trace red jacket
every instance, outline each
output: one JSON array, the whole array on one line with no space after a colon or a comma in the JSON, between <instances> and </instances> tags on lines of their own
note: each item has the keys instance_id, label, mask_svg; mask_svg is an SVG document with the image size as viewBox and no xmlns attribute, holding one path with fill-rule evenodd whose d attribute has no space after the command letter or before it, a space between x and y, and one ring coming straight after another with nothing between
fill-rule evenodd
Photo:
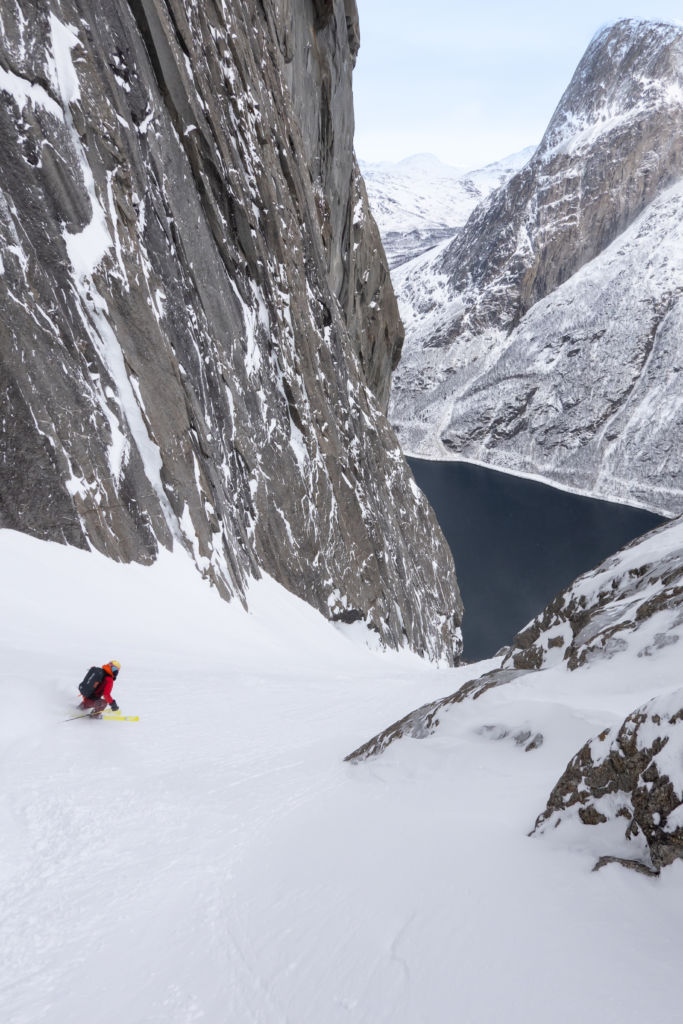
<instances>
[{"instance_id":1,"label":"red jacket","mask_svg":"<svg viewBox=\"0 0 683 1024\"><path fill-rule=\"evenodd\" d=\"M97 686L90 699L95 700L100 698L104 698L107 704L111 704L113 700L111 693L114 683L114 679L109 665L102 666L105 675L104 681Z\"/></svg>"}]
</instances>

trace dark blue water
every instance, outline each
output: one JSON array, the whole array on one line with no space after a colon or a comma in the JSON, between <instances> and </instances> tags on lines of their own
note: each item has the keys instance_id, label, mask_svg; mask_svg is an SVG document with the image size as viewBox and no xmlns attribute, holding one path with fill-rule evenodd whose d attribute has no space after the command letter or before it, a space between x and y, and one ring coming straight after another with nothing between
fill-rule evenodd
<instances>
[{"instance_id":1,"label":"dark blue water","mask_svg":"<svg viewBox=\"0 0 683 1024\"><path fill-rule=\"evenodd\" d=\"M504 645L560 591L582 573L595 566L625 544L665 521L662 517L640 509L571 494L537 482L469 464L408 459L416 480L432 505L452 551L465 610L463 625L464 656L469 662L491 656Z\"/></svg>"}]
</instances>

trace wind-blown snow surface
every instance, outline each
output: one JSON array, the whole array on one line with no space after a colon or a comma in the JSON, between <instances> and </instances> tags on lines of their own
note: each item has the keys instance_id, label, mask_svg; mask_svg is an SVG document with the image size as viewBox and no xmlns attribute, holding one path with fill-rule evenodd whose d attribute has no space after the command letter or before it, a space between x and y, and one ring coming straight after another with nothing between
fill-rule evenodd
<instances>
[{"instance_id":1,"label":"wind-blown snow surface","mask_svg":"<svg viewBox=\"0 0 683 1024\"><path fill-rule=\"evenodd\" d=\"M680 922L683 911L683 865L675 862L657 881L611 866L593 875L591 851L567 850L525 836L568 760L584 741L652 695L651 680L601 661L575 674L557 668L526 675L454 711L438 733L426 741L397 743L379 759L352 767L341 760L355 745L416 705L442 697L496 663L439 670L409 654L373 653L267 579L252 586L249 612L223 602L199 577L186 554L165 554L151 567L118 564L98 556L3 530L0 534L2 658L0 664L2 791L0 798L0 1002L4 1024L95 1022L99 1024L182 1024L206 1022L418 1024L608 1021L669 1024L680 1021ZM89 664L114 657L124 664L114 692L124 713L139 713L139 723L63 722L75 702L76 685ZM493 743L483 725L518 727L529 721L544 733L544 745L528 753L506 738ZM680 685L672 646L657 653L657 692Z\"/></svg>"}]
</instances>

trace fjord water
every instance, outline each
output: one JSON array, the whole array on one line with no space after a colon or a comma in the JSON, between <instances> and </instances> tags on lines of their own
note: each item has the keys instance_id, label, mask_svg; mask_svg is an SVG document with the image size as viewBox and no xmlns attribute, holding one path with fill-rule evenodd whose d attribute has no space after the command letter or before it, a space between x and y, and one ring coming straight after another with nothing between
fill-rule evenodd
<instances>
[{"instance_id":1,"label":"fjord water","mask_svg":"<svg viewBox=\"0 0 683 1024\"><path fill-rule=\"evenodd\" d=\"M470 662L491 656L504 645L564 587L635 538L666 521L662 517L642 509L572 494L539 482L467 463L408 459L417 482L432 505L452 551L465 609L463 625L464 657Z\"/></svg>"}]
</instances>

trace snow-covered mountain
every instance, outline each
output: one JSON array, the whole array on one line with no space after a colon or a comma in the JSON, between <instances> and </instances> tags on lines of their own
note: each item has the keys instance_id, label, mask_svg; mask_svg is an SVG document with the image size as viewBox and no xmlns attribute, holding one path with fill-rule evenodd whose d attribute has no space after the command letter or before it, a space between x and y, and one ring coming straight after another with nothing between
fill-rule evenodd
<instances>
[{"instance_id":1,"label":"snow-covered mountain","mask_svg":"<svg viewBox=\"0 0 683 1024\"><path fill-rule=\"evenodd\" d=\"M640 504L671 515L683 510L683 380L681 376L683 296L683 29L671 24L627 19L603 30L592 41L559 105L539 147L527 165L477 207L457 237L393 272L407 336L394 385L391 413L407 452L425 457L469 459L516 472L534 474L587 493Z\"/></svg>"},{"instance_id":2,"label":"snow-covered mountain","mask_svg":"<svg viewBox=\"0 0 683 1024\"><path fill-rule=\"evenodd\" d=\"M382 249L352 152L351 70L359 38L354 0L129 1L0 0L0 367L2 374L0 433L0 1002L3 1024L243 1024L492 1024L675 1021L680 1017L681 819L683 800L680 657L683 543L681 519L651 534L568 587L493 660L454 668L461 608L450 554L383 413L402 336ZM89 666L116 657L123 665L113 693L128 720L75 718L78 683ZM661 248L653 279L675 264L676 237L659 229L679 195L674 186L658 198L629 242L635 252L653 231ZM656 880L622 870L615 860L660 876Z\"/></svg>"},{"instance_id":3,"label":"snow-covered mountain","mask_svg":"<svg viewBox=\"0 0 683 1024\"><path fill-rule=\"evenodd\" d=\"M390 267L395 268L446 239L451 239L464 224L479 201L506 181L530 159L536 147L530 147L502 160L478 169L468 170L445 164L432 154L417 154L395 163L387 162L372 163L360 161L371 209L380 231Z\"/></svg>"},{"instance_id":4,"label":"snow-covered mountain","mask_svg":"<svg viewBox=\"0 0 683 1024\"><path fill-rule=\"evenodd\" d=\"M461 607L450 553L384 415L403 333L382 248L353 152L352 71L360 40L355 0L192 3L59 0L0 3L0 368L2 379L0 430L0 525L106 553L118 559L150 562L163 549L181 545L225 596L245 600L250 581L264 570L332 619L362 620L392 646L406 644L433 657L457 657Z\"/></svg>"}]
</instances>

